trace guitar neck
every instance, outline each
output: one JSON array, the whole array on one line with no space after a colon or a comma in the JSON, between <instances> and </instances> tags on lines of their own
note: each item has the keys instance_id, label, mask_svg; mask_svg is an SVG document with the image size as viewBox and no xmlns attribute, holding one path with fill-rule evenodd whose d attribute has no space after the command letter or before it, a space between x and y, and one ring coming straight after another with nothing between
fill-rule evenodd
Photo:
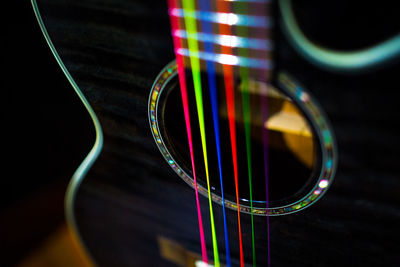
<instances>
[{"instance_id":1,"label":"guitar neck","mask_svg":"<svg viewBox=\"0 0 400 267\"><path fill-rule=\"evenodd\" d=\"M180 43L180 47L176 49L177 56L183 56L186 68L191 68L190 57L194 57L199 59L201 71L209 71L210 63L214 64L216 72L222 74L224 66L232 66L235 75L239 76L241 69L249 69L249 78L264 81L268 81L273 68L271 31L273 24L270 12L273 1L265 0L239 1L199 1L191 8L185 8L184 1L178 0L171 0L169 12L173 19L177 19L177 23L172 26L172 33L174 38L177 38ZM191 47L190 42L197 43L195 48Z\"/></svg>"}]
</instances>

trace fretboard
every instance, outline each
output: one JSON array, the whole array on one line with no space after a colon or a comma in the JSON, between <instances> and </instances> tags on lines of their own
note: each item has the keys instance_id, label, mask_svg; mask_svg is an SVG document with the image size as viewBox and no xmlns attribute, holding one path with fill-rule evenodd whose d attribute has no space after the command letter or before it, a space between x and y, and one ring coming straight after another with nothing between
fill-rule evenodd
<instances>
[{"instance_id":1,"label":"fretboard","mask_svg":"<svg viewBox=\"0 0 400 267\"><path fill-rule=\"evenodd\" d=\"M193 10L185 10L181 0L177 1L172 1L176 4L169 9L169 15L178 18L179 23L171 30L174 37L180 39L181 47L177 48L176 53L183 56L186 68L190 68L190 56L199 58L201 71L207 71L207 62L211 62L215 64L215 69L217 73L223 73L223 65L232 66L235 74L239 73L241 68L246 68L250 69L250 78L266 81L269 79L270 73L273 67L272 56L273 45L271 41L271 34L272 20L269 14L271 4L271 0L243 0L235 1L213 0L209 1L205 0L197 1ZM189 40L193 41L197 43L197 48L195 49L189 45ZM185 17L195 21L194 25L188 25L187 20Z\"/></svg>"}]
</instances>

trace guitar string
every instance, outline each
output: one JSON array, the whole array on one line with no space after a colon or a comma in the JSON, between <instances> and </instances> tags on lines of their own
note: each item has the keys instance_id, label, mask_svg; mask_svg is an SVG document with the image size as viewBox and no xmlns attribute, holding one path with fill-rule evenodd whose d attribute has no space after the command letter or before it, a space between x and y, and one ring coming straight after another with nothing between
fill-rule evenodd
<instances>
[{"instance_id":1,"label":"guitar string","mask_svg":"<svg viewBox=\"0 0 400 267\"><path fill-rule=\"evenodd\" d=\"M266 215L267 233L267 267L271 266L270 245L270 235L269 208L269 163L268 140L268 130L266 122L268 121L268 99L267 95L269 88L268 83L263 93L260 88L261 113L262 129L263 155L264 165L264 169L266 201L267 217ZM267 16L272 1L264 0L262 4L266 5L266 9L264 8L259 8L258 10L253 7L252 14L258 12L263 11L262 15L266 20L271 22L270 25L273 25L272 19ZM268 81L270 78L270 69L266 70L259 70L259 77L263 80ZM256 29L256 31L263 31L257 34L261 39L269 39L268 36L261 37L267 32L261 29ZM258 55L257 58L261 58L265 56L265 52L260 50L256 50ZM273 45L271 41L269 41L270 47L272 51ZM273 66L272 62L269 66Z\"/></svg>"},{"instance_id":2,"label":"guitar string","mask_svg":"<svg viewBox=\"0 0 400 267\"><path fill-rule=\"evenodd\" d=\"M237 150L236 137L235 103L234 92L233 68L231 65L223 64L222 66L223 70L225 87L225 91L227 103L228 120L229 126L232 155L234 174L235 188L237 208L238 226L239 243L240 253L240 263L241 267L244 267L244 263L243 246L241 229L239 197L238 178ZM216 1L216 7L218 12L225 12L230 10L230 3L228 2ZM219 24L219 28L220 34L231 35L231 30L229 24ZM231 55L232 51L231 47L227 46L221 46L221 52L224 54Z\"/></svg>"},{"instance_id":3,"label":"guitar string","mask_svg":"<svg viewBox=\"0 0 400 267\"><path fill-rule=\"evenodd\" d=\"M228 232L225 207L224 203L225 201L224 194L223 181L222 168L221 151L220 136L218 106L217 86L216 77L216 73L215 66L213 61L207 60L206 62L208 79L210 96L212 113L217 155L218 166L220 182L222 207L224 224L225 243L226 257L226 261L227 267L231 267L231 263ZM213 32L211 23L202 19L202 27L203 33L208 34L212 34ZM212 9L210 1L206 0L200 0L200 9L207 11L209 11ZM212 54L214 53L213 42L204 42L205 51Z\"/></svg>"},{"instance_id":4,"label":"guitar string","mask_svg":"<svg viewBox=\"0 0 400 267\"><path fill-rule=\"evenodd\" d=\"M178 73L181 94L184 112L185 121L191 160L193 176L194 180L195 188L195 192L197 212L199 228L200 239L201 243L202 261L208 264L208 260L206 247L205 240L204 230L199 199L197 184L197 180L195 168L192 139L189 109L189 103L188 99L186 82L185 71L183 56L176 53L176 58ZM170 21L172 29L179 29L179 19L170 15ZM173 40L175 51L182 47L182 39L173 36ZM177 6L176 0L168 0L169 9Z\"/></svg>"},{"instance_id":5,"label":"guitar string","mask_svg":"<svg viewBox=\"0 0 400 267\"><path fill-rule=\"evenodd\" d=\"M250 137L250 122L249 101L248 94L247 90L242 90L242 95L244 92L243 101L243 107L246 138L246 151L248 155L249 182L250 190L250 194L251 210L253 209L252 204L251 168L251 145L249 137ZM215 77L215 68L213 63L211 69L208 63L212 63L207 60L207 67L212 74L214 69L214 78L209 78L210 88L210 94L212 98L212 106L214 102L213 114L214 126L215 129L215 114L218 121L218 113L215 113L216 101L216 97L213 97L213 93L215 94L217 90L212 90L212 84L214 84L214 89L216 84ZM264 160L265 170L266 184L267 206L268 209L268 160L267 137L266 133L263 133L264 152ZM248 68L240 68L240 73L242 81L245 81L245 87L248 87ZM252 219L252 233L253 255L253 264L255 267L255 261L254 238L254 229L253 218ZM204 115L197 114L203 118L203 128L201 125L201 120L199 117L200 131L202 127L204 134L202 137L202 146L205 142L204 119ZM267 114L266 105L266 99L262 97L262 107L263 113L262 111L263 116ZM226 224L225 209L224 212L224 221L226 244L227 248L229 247L227 240L227 231ZM269 237L269 222L268 225L268 266L270 266L270 260ZM189 50L194 52L198 51L197 42L196 44L195 49L191 49L189 43ZM218 143L217 145L217 152L219 155L219 166L220 170L221 170L220 157L220 151L218 152ZM230 259L228 259L229 255L229 249L227 249L227 257L228 266L230 266ZM200 66L197 62L197 72L199 77L200 71ZM214 129L215 131L216 137L219 136L219 127L217 126L218 130ZM220 172L221 191L223 191L222 177ZM232 83L233 81L233 74L232 69L230 73L229 70L227 73L232 75L227 75L232 77ZM199 112L199 104L198 107L198 113L203 113L202 108L202 97L201 100L201 111ZM205 161L206 166L207 156L203 150L203 154ZM232 129L230 123L231 140L232 142ZM238 213L239 226L239 230L240 228L240 215ZM192 37L197 31L197 29L191 33ZM190 57L192 68L193 73L193 68L192 57ZM209 178L208 180L208 191L210 195L209 184ZM212 206L210 206L210 216L212 213ZM229 107L228 110L228 117L233 118L229 114ZM242 256L241 254L241 265L243 266ZM232 153L234 154L234 150L237 150L232 147ZM219 266L219 262L216 261L216 266ZM196 94L196 105L198 100L197 95ZM194 84L196 84L194 76L193 76ZM231 106L234 106L234 102L231 102ZM215 227L213 232L213 237L215 234ZM207 166L206 167L206 173L208 179L207 171ZM226 75L225 76L225 82L227 82ZM213 240L214 249L216 247ZM238 53L247 53L242 51ZM263 132L266 131L263 126ZM234 142L234 146L236 146L236 142ZM212 226L213 224L213 217L212 220ZM195 36L193 39L197 39ZM206 50L210 50L207 47ZM200 90L201 88L201 82L200 84ZM217 139L217 143L220 138ZM239 204L238 206L238 212L239 210ZM267 221L269 218L267 215ZM195 90L197 86L195 85ZM263 121L265 121L264 119L263 117ZM196 80L200 81L199 79ZM241 252L242 254L242 247ZM186 24L186 18L185 21ZM175 28L178 29L178 27ZM200 94L201 97L201 91ZM231 156L233 156L234 159L234 155ZM240 236L240 230L239 234ZM231 53L226 53L229 54ZM246 78L247 75L247 80ZM237 156L236 159L237 161ZM235 181L236 183L236 178ZM209 199L210 201L210 196ZM234 101L234 97L233 100ZM228 102L229 103L229 99Z\"/></svg>"},{"instance_id":6,"label":"guitar string","mask_svg":"<svg viewBox=\"0 0 400 267\"><path fill-rule=\"evenodd\" d=\"M252 176L252 160L251 137L251 115L250 111L249 84L249 67L239 66L239 74L242 86L241 90L242 100L243 115L243 119L245 134L245 139L247 159L247 164L249 187L251 226L252 252L253 266L256 266L255 236L253 208ZM248 2L239 2L234 5L235 8L234 13L247 14L248 12ZM237 25L235 29L237 30L236 34L243 37L248 37L248 30L246 26L241 26ZM248 58L248 49L239 47L238 52L239 56Z\"/></svg>"},{"instance_id":7,"label":"guitar string","mask_svg":"<svg viewBox=\"0 0 400 267\"><path fill-rule=\"evenodd\" d=\"M267 266L269 267L271 266L270 243L270 238L269 203L269 190L270 192L269 183L269 160L268 141L269 143L268 135L268 131L267 124L269 112L268 111L268 93L269 87L267 83L266 92L260 92L261 100L261 109L262 131L263 152L264 164L265 190L266 195L265 200L266 198L266 207L267 211L266 215L267 231ZM266 80L270 79L270 72L263 72L264 76L266 73ZM268 3L266 8L270 9L270 4Z\"/></svg>"},{"instance_id":8,"label":"guitar string","mask_svg":"<svg viewBox=\"0 0 400 267\"><path fill-rule=\"evenodd\" d=\"M270 256L270 238L269 215L269 164L268 141L268 131L266 123L268 119L268 104L267 95L261 95L261 110L263 126L262 129L263 151L264 161L264 169L266 197L266 206L267 212L266 216L267 224L267 261L269 267L271 263Z\"/></svg>"},{"instance_id":9,"label":"guitar string","mask_svg":"<svg viewBox=\"0 0 400 267\"><path fill-rule=\"evenodd\" d=\"M194 87L197 112L199 123L200 132L204 163L206 175L210 216L212 236L214 259L214 263L215 267L219 267L220 266L216 234L214 222L214 218L212 206L212 201L210 189L209 173L206 140L205 126L203 104L202 93L202 89L200 67L200 62L198 57L190 55L190 60ZM197 32L196 17L185 16L184 19L187 31L195 36ZM198 47L197 38L188 38L188 47L190 52L194 54L198 53L199 49ZM194 0L183 0L183 6L184 12L194 13L195 9Z\"/></svg>"}]
</instances>

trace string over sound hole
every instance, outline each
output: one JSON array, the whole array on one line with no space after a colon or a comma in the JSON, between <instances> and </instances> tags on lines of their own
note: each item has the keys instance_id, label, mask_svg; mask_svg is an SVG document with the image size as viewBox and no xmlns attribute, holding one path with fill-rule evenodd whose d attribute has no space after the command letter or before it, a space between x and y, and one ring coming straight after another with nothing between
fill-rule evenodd
<instances>
[{"instance_id":1,"label":"string over sound hole","mask_svg":"<svg viewBox=\"0 0 400 267\"><path fill-rule=\"evenodd\" d=\"M333 150L333 141L328 125L309 95L304 91L295 93L299 88L287 75L281 75L278 84L282 89L257 81L250 81L246 88L240 80L236 80L235 97L235 118L237 142L239 184L240 211L250 213L248 173L248 164L251 164L253 180L252 191L254 214L266 214L266 185L269 191L269 215L285 214L299 210L309 205L321 196L330 182L334 172ZM191 161L187 143L188 142L182 108L182 101L177 77L162 85L161 93L157 98L157 115L155 119L159 128L159 135L167 150L175 169L181 177L185 176L187 182L193 186L193 182L187 180L192 179ZM223 79L217 76L218 92L218 114L219 118L222 173L226 207L237 209L232 161L232 149L230 143L226 97L222 89ZM210 184L213 200L221 204L221 188L214 130L210 99L207 86L203 91L204 115ZM198 128L194 126L192 130L192 139L198 186L201 194L206 195L206 177L202 153L201 137ZM250 102L251 156L246 149L242 90L247 90ZM188 96L190 111L190 121L197 126L198 121L194 94L192 88L188 87ZM268 166L265 167L262 135L263 126L267 133ZM267 114L260 114L260 98L266 98L268 105ZM207 74L201 73L202 79L206 85ZM268 167L268 187L266 184L265 171ZM328 137L322 140L324 134ZM190 79L190 72L186 74Z\"/></svg>"}]
</instances>

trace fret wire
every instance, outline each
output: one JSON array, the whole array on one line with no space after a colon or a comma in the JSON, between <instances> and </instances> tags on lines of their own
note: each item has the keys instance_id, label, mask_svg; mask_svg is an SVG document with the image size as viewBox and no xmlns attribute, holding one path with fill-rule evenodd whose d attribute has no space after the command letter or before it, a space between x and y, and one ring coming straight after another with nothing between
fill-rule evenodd
<instances>
[{"instance_id":1,"label":"fret wire","mask_svg":"<svg viewBox=\"0 0 400 267\"><path fill-rule=\"evenodd\" d=\"M256 49L268 51L272 49L272 45L270 40L266 39L256 38L251 38L232 35L214 34L199 32L195 35L184 30L181 29L172 31L173 36L185 39L197 37L197 40L201 42L209 42L224 46L237 47Z\"/></svg>"},{"instance_id":2,"label":"fret wire","mask_svg":"<svg viewBox=\"0 0 400 267\"><path fill-rule=\"evenodd\" d=\"M180 55L187 57L189 56L198 58L202 60L208 61L212 61L223 65L238 66L268 70L272 68L272 64L270 60L266 59L249 58L245 57L236 56L231 54L226 54L212 53L200 51L190 51L185 48L179 48L176 52Z\"/></svg>"},{"instance_id":3,"label":"fret wire","mask_svg":"<svg viewBox=\"0 0 400 267\"><path fill-rule=\"evenodd\" d=\"M222 12L198 11L199 10L191 11L185 11L180 8L173 8L169 10L170 15L181 18L187 17L192 19L208 21L220 24L245 26L252 27L268 28L272 26L269 17L264 16L248 15L239 14Z\"/></svg>"}]
</instances>

